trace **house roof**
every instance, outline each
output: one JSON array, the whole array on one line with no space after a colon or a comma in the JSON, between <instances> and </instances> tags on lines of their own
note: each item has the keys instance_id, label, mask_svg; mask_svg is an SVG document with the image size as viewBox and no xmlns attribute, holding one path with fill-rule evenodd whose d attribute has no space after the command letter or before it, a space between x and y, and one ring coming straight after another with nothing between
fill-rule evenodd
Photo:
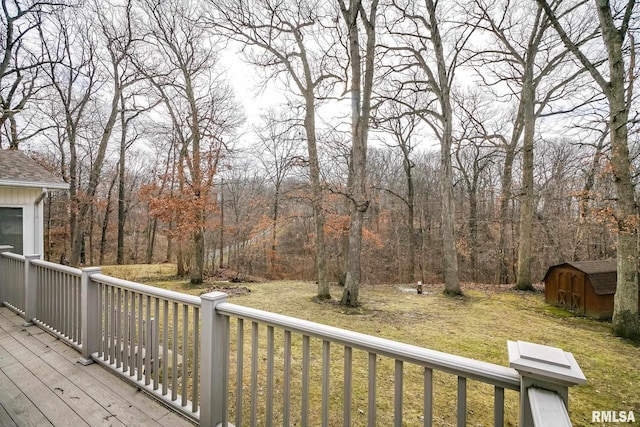
<instances>
[{"instance_id":1,"label":"house roof","mask_svg":"<svg viewBox=\"0 0 640 427\"><path fill-rule=\"evenodd\" d=\"M58 189L68 189L69 185L54 175L28 156L23 152L15 150L0 150L0 186L41 188Z\"/></svg>"},{"instance_id":2,"label":"house roof","mask_svg":"<svg viewBox=\"0 0 640 427\"><path fill-rule=\"evenodd\" d=\"M601 260L581 261L563 263L550 267L545 277L545 281L550 271L554 269L566 266L570 266L583 272L587 275L595 293L598 295L606 295L615 294L617 281L617 263L616 259Z\"/></svg>"}]
</instances>

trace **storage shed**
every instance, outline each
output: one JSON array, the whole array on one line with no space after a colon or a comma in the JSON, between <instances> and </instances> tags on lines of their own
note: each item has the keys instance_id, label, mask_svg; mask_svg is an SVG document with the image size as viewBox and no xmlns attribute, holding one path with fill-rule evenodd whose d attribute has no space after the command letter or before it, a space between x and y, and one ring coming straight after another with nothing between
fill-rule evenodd
<instances>
[{"instance_id":1,"label":"storage shed","mask_svg":"<svg viewBox=\"0 0 640 427\"><path fill-rule=\"evenodd\" d=\"M545 301L550 304L567 309L575 313L598 319L607 319L612 318L617 278L617 264L615 259L606 260L569 262L549 267L544 279L545 287Z\"/></svg>"},{"instance_id":2,"label":"storage shed","mask_svg":"<svg viewBox=\"0 0 640 427\"><path fill-rule=\"evenodd\" d=\"M14 150L0 150L0 245L10 245L14 247L13 252L23 254L43 254L43 206L42 202L46 193L50 190L67 190L69 185L45 169L23 152Z\"/></svg>"}]
</instances>

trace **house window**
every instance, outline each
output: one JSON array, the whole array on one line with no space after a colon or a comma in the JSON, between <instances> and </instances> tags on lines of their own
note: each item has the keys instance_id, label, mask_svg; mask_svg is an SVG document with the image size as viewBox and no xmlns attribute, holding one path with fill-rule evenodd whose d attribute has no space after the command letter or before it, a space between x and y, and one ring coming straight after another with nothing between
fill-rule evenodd
<instances>
[{"instance_id":1,"label":"house window","mask_svg":"<svg viewBox=\"0 0 640 427\"><path fill-rule=\"evenodd\" d=\"M12 253L23 254L23 209L21 208L0 207L0 245L9 245L13 246Z\"/></svg>"}]
</instances>

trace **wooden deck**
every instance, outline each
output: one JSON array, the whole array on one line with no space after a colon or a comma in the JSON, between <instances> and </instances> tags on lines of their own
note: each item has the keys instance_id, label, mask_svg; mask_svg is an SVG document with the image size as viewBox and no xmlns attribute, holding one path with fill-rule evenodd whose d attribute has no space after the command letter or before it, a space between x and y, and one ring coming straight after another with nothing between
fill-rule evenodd
<instances>
[{"instance_id":1,"label":"wooden deck","mask_svg":"<svg viewBox=\"0 0 640 427\"><path fill-rule=\"evenodd\" d=\"M126 382L96 364L85 366L77 363L79 353L36 326L24 327L22 318L3 307L0 311L0 426L156 426L177 427L194 425Z\"/></svg>"}]
</instances>

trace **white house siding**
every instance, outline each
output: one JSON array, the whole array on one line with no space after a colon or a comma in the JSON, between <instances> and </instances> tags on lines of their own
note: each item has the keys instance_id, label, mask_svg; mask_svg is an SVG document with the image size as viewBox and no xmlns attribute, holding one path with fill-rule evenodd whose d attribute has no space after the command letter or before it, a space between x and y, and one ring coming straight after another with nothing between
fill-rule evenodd
<instances>
[{"instance_id":1,"label":"white house siding","mask_svg":"<svg viewBox=\"0 0 640 427\"><path fill-rule=\"evenodd\" d=\"M36 208L35 202L42 193L42 189L38 188L12 187L0 187L0 207L21 207L23 211L23 251L25 255L37 254L42 256L44 249L42 223L43 213L43 204L40 202Z\"/></svg>"}]
</instances>

